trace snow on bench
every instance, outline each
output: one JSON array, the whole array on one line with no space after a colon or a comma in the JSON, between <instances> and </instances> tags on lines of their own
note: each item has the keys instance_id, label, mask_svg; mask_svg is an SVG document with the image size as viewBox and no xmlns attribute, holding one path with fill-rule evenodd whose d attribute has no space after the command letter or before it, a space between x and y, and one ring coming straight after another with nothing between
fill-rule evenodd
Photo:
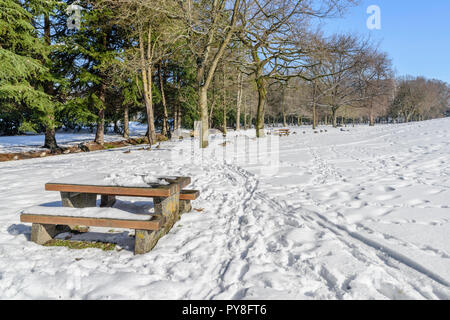
<instances>
[{"instance_id":1,"label":"snow on bench","mask_svg":"<svg viewBox=\"0 0 450 320\"><path fill-rule=\"evenodd\" d=\"M151 217L150 213L146 214L138 213L133 213L115 208L109 208L93 207L81 208L59 207L34 206L22 210L20 214L29 215L36 215L59 216L75 217L98 218L109 218L123 220L135 220L148 221Z\"/></svg>"},{"instance_id":2,"label":"snow on bench","mask_svg":"<svg viewBox=\"0 0 450 320\"><path fill-rule=\"evenodd\" d=\"M139 214L131 213L113 208L80 208L34 206L26 209L21 212L20 221L25 222L32 223L32 229L31 240L38 244L43 244L50 240L60 233L69 230L68 226L85 226L135 229L137 235L150 231L159 232L164 225L166 219L161 215ZM137 246L138 252L141 245L137 240Z\"/></svg>"}]
</instances>

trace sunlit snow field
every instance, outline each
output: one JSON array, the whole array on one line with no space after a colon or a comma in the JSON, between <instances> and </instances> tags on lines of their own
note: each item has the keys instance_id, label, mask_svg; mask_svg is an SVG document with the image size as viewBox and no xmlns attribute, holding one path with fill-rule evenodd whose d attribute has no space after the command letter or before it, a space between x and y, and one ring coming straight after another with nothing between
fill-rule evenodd
<instances>
[{"instance_id":1,"label":"sunlit snow field","mask_svg":"<svg viewBox=\"0 0 450 320\"><path fill-rule=\"evenodd\" d=\"M236 149L236 153L257 152L254 130L230 133L225 140L221 135L212 136L208 152L194 161L189 155L195 147L196 140L187 139L165 142L151 151L125 148L0 163L0 299L22 298L79 299L402 299L450 299L450 118L409 124L345 127L345 131L322 126L316 135L309 127L293 127L294 134L279 139L279 146L261 156L277 160L277 169L267 173L251 162L229 160L216 156L246 136L247 149ZM41 205L57 206L60 202L59 193L43 191L47 181L90 171L126 174L144 172L150 175L183 175L192 177L191 188L200 190L201 196L193 202L193 208L204 209L185 214L149 254L133 256L133 230L117 230L113 232L99 228L72 238L115 242L119 250L103 251L96 249L72 250L62 247L43 247L30 242L31 225L19 222L19 213L24 208ZM152 212L151 199L122 197L114 207L136 213ZM19 145L35 145L25 138ZM3 148L12 147L11 138L8 145L0 139Z\"/></svg>"}]
</instances>

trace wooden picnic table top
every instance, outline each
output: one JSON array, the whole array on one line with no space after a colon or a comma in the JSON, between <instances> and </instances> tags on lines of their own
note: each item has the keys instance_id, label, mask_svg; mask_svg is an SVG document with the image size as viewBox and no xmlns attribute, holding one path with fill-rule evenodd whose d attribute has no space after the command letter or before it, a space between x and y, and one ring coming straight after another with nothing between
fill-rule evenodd
<instances>
[{"instance_id":1,"label":"wooden picnic table top","mask_svg":"<svg viewBox=\"0 0 450 320\"><path fill-rule=\"evenodd\" d=\"M191 180L190 177L183 177L169 176L171 177L158 176L155 182L151 182L152 179L147 183L126 182L121 185L116 185L110 181L110 176L105 174L91 173L93 174L75 175L66 177L46 183L45 190L50 191L70 192L79 193L93 193L103 195L136 196L149 197L168 197L178 192L183 188L190 184ZM136 176L130 175L130 180ZM157 180L166 183L158 183Z\"/></svg>"}]
</instances>

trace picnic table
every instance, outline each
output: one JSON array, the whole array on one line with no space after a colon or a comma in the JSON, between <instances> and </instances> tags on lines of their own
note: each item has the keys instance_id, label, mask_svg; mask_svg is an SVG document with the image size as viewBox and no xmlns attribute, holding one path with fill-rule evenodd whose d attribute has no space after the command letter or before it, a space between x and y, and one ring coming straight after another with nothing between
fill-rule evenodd
<instances>
[{"instance_id":1,"label":"picnic table","mask_svg":"<svg viewBox=\"0 0 450 320\"><path fill-rule=\"evenodd\" d=\"M67 226L87 226L135 229L135 254L140 254L148 252L155 246L158 240L170 230L181 214L191 210L191 200L195 200L199 195L199 191L182 189L191 183L191 177L160 177L154 182L140 184L116 185L105 179L105 175L93 173L93 174L73 176L50 182L45 185L45 190L61 192L62 208L31 208L23 210L20 217L21 222L32 223L32 229L31 240L39 244L43 244L55 237L59 233L67 231ZM117 209L105 210L95 210L95 214L89 215L88 210L81 209L96 207L98 194L101 196L100 207L109 208L113 206L118 196L135 197L153 197L154 209L154 214L145 216L122 212Z\"/></svg>"}]
</instances>

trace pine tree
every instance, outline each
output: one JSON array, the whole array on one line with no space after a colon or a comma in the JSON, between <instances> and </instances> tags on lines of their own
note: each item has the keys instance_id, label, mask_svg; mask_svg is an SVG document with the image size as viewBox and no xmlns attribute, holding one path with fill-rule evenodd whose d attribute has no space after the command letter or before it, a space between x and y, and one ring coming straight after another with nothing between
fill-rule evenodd
<instances>
[{"instance_id":1,"label":"pine tree","mask_svg":"<svg viewBox=\"0 0 450 320\"><path fill-rule=\"evenodd\" d=\"M84 9L83 17L81 21L80 29L68 32L64 39L65 47L65 53L75 57L73 61L73 65L66 66L68 74L76 80L71 83L71 91L74 92L75 99L70 102L71 108L78 110L74 113L86 113L90 112L96 115L96 121L97 125L95 141L100 144L104 144L105 117L107 104L108 86L110 81L108 73L108 68L118 54L117 51L120 46L117 28L111 23L114 13L106 8L98 8L94 6L98 1L83 1L79 3Z\"/></svg>"},{"instance_id":2,"label":"pine tree","mask_svg":"<svg viewBox=\"0 0 450 320\"><path fill-rule=\"evenodd\" d=\"M38 37L33 22L33 12L42 11L46 9L46 1L40 0L27 1L29 13L20 2L15 0L0 0L0 97L1 104L8 106L10 110L20 109L30 111L40 123L24 122L20 123L24 129L33 130L37 128L39 124L46 126L51 125L53 120L47 116L53 112L51 96L44 92L43 83L51 78L46 62L48 58L48 48L43 40Z\"/></svg>"}]
</instances>

